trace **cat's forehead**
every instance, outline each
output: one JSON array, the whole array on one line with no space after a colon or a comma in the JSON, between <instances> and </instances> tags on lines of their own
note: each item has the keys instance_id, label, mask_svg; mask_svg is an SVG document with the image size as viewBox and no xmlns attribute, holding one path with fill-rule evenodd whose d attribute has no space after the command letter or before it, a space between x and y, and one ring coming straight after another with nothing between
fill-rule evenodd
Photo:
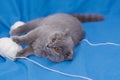
<instances>
[{"instance_id":1,"label":"cat's forehead","mask_svg":"<svg viewBox=\"0 0 120 80\"><path fill-rule=\"evenodd\" d=\"M64 34L66 33L62 32L55 32L51 34L50 38L61 38L65 37Z\"/></svg>"},{"instance_id":2,"label":"cat's forehead","mask_svg":"<svg viewBox=\"0 0 120 80\"><path fill-rule=\"evenodd\" d=\"M52 44L56 47L60 47L65 48L63 47L68 47L68 45L65 41L61 40L60 40L55 43Z\"/></svg>"}]
</instances>

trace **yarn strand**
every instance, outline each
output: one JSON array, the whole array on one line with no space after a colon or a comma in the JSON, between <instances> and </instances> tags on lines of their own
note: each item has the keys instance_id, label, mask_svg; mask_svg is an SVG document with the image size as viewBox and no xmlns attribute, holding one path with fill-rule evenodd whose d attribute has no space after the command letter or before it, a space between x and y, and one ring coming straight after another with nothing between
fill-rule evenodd
<instances>
[{"instance_id":1,"label":"yarn strand","mask_svg":"<svg viewBox=\"0 0 120 80\"><path fill-rule=\"evenodd\" d=\"M57 73L67 76L72 77L81 78L87 80L93 80L93 79L86 77L78 75L71 74L62 72L58 70L52 69L41 64L33 60L26 57L15 57L18 58L23 58L41 67L44 69Z\"/></svg>"},{"instance_id":2,"label":"yarn strand","mask_svg":"<svg viewBox=\"0 0 120 80\"><path fill-rule=\"evenodd\" d=\"M88 43L89 45L94 46L98 46L109 45L120 46L120 44L110 42L100 43L92 43L88 40L86 39L81 40L84 41Z\"/></svg>"}]
</instances>

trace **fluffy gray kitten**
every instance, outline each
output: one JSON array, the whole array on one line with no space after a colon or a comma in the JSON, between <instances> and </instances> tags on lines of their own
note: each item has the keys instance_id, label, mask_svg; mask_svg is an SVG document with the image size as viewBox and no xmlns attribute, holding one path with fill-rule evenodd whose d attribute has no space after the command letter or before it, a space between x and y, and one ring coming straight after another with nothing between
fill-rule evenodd
<instances>
[{"instance_id":1,"label":"fluffy gray kitten","mask_svg":"<svg viewBox=\"0 0 120 80\"><path fill-rule=\"evenodd\" d=\"M34 20L27 23L15 29L10 32L11 36L13 36L12 38L16 43L21 44L28 44L28 46L19 52L17 53L17 57L23 56L27 56L32 54L33 52L36 56L43 57L44 57L52 61L56 62L60 62L66 60L72 60L73 58L73 50L76 45L83 39L84 35L84 30L82 29L81 22L94 21L98 21L103 20L103 16L95 14L92 15L92 14L87 15L83 14L70 14L58 13L60 14L55 14L48 16L44 18Z\"/></svg>"}]
</instances>

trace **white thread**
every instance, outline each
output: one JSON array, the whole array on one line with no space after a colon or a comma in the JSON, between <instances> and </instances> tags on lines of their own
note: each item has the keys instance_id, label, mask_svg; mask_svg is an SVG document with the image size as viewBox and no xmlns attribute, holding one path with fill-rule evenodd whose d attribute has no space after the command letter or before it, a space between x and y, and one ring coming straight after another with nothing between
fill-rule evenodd
<instances>
[{"instance_id":1,"label":"white thread","mask_svg":"<svg viewBox=\"0 0 120 80\"><path fill-rule=\"evenodd\" d=\"M33 60L26 57L15 57L18 58L23 58L41 67L47 70L57 73L67 76L72 77L81 78L87 80L93 80L93 79L86 77L78 75L71 74L62 72L61 71L52 69L41 64Z\"/></svg>"},{"instance_id":2,"label":"white thread","mask_svg":"<svg viewBox=\"0 0 120 80\"><path fill-rule=\"evenodd\" d=\"M71 74L62 72L61 71L52 69L41 64L35 61L25 57L15 57L18 58L23 58L41 67L47 70L61 74L66 76L73 77L80 78L88 80L93 80L93 79L86 77L78 75ZM109 45L120 46L120 44L118 44L110 42L100 43L95 43L97 44L92 43L86 39L81 40L84 41L88 43L88 44L92 46L96 46ZM10 59L10 58L9 57L9 59Z\"/></svg>"},{"instance_id":3,"label":"white thread","mask_svg":"<svg viewBox=\"0 0 120 80\"><path fill-rule=\"evenodd\" d=\"M92 46L96 46L109 45L120 46L120 44L118 44L110 42L100 43L95 43L97 44L92 43L86 39L81 40L84 41L88 43L88 44Z\"/></svg>"}]
</instances>

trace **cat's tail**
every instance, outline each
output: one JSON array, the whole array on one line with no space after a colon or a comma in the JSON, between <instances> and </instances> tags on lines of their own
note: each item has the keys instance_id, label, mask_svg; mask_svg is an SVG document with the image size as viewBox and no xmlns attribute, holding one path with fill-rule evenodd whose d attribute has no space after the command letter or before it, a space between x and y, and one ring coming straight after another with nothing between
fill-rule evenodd
<instances>
[{"instance_id":1,"label":"cat's tail","mask_svg":"<svg viewBox=\"0 0 120 80\"><path fill-rule=\"evenodd\" d=\"M98 14L70 14L80 20L82 22L89 22L100 21L104 20L104 17L102 15Z\"/></svg>"}]
</instances>

